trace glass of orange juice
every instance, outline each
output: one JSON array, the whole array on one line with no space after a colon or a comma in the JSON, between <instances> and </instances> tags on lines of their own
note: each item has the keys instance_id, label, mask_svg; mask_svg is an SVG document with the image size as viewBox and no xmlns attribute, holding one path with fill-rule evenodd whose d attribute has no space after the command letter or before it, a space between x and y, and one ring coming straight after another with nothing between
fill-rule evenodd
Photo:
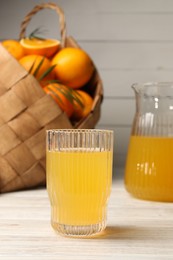
<instances>
[{"instance_id":1,"label":"glass of orange juice","mask_svg":"<svg viewBox=\"0 0 173 260\"><path fill-rule=\"evenodd\" d=\"M113 143L113 131L109 130L79 129L63 129L59 130L47 130L47 149L46 154L47 176L47 189L51 206L51 223L53 228L60 234L72 236L85 236L95 234L102 231L106 226L107 204L111 189L112 177Z\"/></svg>"}]
</instances>

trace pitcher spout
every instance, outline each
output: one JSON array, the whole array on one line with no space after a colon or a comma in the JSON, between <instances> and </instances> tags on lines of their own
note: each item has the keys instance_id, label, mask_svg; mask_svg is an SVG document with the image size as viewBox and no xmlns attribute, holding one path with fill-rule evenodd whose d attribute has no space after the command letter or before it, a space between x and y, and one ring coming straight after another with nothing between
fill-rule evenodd
<instances>
[{"instance_id":1,"label":"pitcher spout","mask_svg":"<svg viewBox=\"0 0 173 260\"><path fill-rule=\"evenodd\" d=\"M132 89L133 89L136 95L151 97L169 97L167 96L173 97L173 82L147 82L149 83L138 84L140 83L135 83L132 85Z\"/></svg>"}]
</instances>

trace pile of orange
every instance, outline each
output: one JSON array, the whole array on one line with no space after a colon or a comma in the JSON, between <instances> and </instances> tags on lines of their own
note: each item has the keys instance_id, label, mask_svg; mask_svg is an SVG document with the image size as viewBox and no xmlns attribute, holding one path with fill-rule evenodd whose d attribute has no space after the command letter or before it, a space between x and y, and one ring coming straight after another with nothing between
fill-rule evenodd
<instances>
[{"instance_id":1,"label":"pile of orange","mask_svg":"<svg viewBox=\"0 0 173 260\"><path fill-rule=\"evenodd\" d=\"M62 110L66 113L68 117L77 121L87 116L91 111L93 103L93 98L82 88L88 83L92 76L94 71L94 66L88 54L84 51L78 48L66 47L68 48L61 48L60 41L52 39L25 38L19 41L13 40L7 40L2 42L2 45L9 51L12 56L16 58L23 67L39 81L40 85L47 94L51 96Z\"/></svg>"}]
</instances>

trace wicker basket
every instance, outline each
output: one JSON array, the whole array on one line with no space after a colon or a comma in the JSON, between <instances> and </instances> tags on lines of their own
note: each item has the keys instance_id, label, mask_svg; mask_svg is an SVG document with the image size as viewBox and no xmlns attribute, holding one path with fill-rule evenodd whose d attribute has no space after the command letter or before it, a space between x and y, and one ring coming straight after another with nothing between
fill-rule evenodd
<instances>
[{"instance_id":1,"label":"wicker basket","mask_svg":"<svg viewBox=\"0 0 173 260\"><path fill-rule=\"evenodd\" d=\"M37 187L46 184L45 164L45 130L56 128L94 128L100 116L101 103L103 96L103 92L102 83L96 68L93 76L86 89L92 94L94 101L91 113L84 119L74 125L70 121L66 115L58 106L51 97L44 92L36 79L25 70L4 48L0 43L0 131L0 192L6 192ZM73 38L66 36L66 29L64 13L60 7L52 3L46 3L37 6L27 15L21 25L21 29L20 38L25 37L26 28L33 15L39 11L46 8L55 10L59 17L61 40L61 47L79 47Z\"/></svg>"}]
</instances>

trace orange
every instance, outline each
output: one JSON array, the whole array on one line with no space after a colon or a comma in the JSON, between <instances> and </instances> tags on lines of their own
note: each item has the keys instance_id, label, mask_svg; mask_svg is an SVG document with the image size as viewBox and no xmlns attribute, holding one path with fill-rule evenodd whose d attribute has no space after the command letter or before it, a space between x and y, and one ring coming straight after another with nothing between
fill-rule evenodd
<instances>
[{"instance_id":1,"label":"orange","mask_svg":"<svg viewBox=\"0 0 173 260\"><path fill-rule=\"evenodd\" d=\"M9 39L9 40L2 41L2 45L6 48L9 53L18 60L22 58L23 57L25 53L24 54L24 50L20 43L18 41Z\"/></svg>"},{"instance_id":2,"label":"orange","mask_svg":"<svg viewBox=\"0 0 173 260\"><path fill-rule=\"evenodd\" d=\"M74 108L73 117L78 120L83 118L87 116L90 112L92 108L93 102L93 98L87 93L81 90L76 90L77 97L83 105L82 107L81 104L79 102L75 101L74 102Z\"/></svg>"},{"instance_id":3,"label":"orange","mask_svg":"<svg viewBox=\"0 0 173 260\"><path fill-rule=\"evenodd\" d=\"M73 98L71 94L71 92L69 88L61 84L53 83L55 84L49 84L43 88L44 91L52 97L61 109L63 111L67 114L68 118L69 116L70 118L73 113L74 108L73 107Z\"/></svg>"},{"instance_id":4,"label":"orange","mask_svg":"<svg viewBox=\"0 0 173 260\"><path fill-rule=\"evenodd\" d=\"M60 41L53 39L46 39L30 38L32 39L26 38L22 38L24 39L21 39L20 43L23 47L27 55L32 54L41 55L46 57L50 57L57 52L60 47Z\"/></svg>"},{"instance_id":5,"label":"orange","mask_svg":"<svg viewBox=\"0 0 173 260\"><path fill-rule=\"evenodd\" d=\"M56 64L55 71L57 78L65 85L75 89L81 87L87 83L90 79L93 73L94 69L93 63L87 53L82 50L77 48L73 48L69 47L70 48L65 48L61 50L56 54L52 60L52 65Z\"/></svg>"},{"instance_id":6,"label":"orange","mask_svg":"<svg viewBox=\"0 0 173 260\"><path fill-rule=\"evenodd\" d=\"M40 79L47 70L50 69L51 65L51 63L46 57L39 55L29 55L25 56L19 60L20 64L29 72L33 75L34 75L37 80L39 81L42 86L49 83L47 82L55 78L55 74L52 70L47 76L45 76L42 80ZM41 64L40 68L38 70L36 74L36 71L37 69L40 64ZM41 63L42 61L42 65Z\"/></svg>"}]
</instances>

